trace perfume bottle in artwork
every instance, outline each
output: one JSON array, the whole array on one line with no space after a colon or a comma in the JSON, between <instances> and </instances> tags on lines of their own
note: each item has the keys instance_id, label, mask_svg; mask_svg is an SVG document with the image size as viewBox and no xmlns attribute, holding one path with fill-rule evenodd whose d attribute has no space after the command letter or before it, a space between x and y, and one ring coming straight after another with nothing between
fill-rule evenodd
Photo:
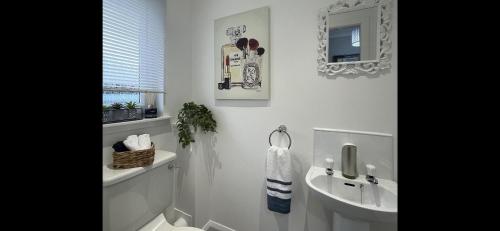
<instances>
[{"instance_id":1,"label":"perfume bottle in artwork","mask_svg":"<svg viewBox=\"0 0 500 231\"><path fill-rule=\"evenodd\" d=\"M218 90L230 89L234 82L241 82L241 64L243 56L243 52L236 47L236 41L241 38L242 34L246 32L246 26L244 25L237 26L226 28L226 36L229 36L230 42L222 46L221 51L221 69L222 67L221 81L218 85Z\"/></svg>"},{"instance_id":2,"label":"perfume bottle in artwork","mask_svg":"<svg viewBox=\"0 0 500 231\"><path fill-rule=\"evenodd\" d=\"M230 89L235 86L239 86L245 89L254 89L262 87L261 70L262 72L262 56L266 50L262 47L259 47L259 43L257 39L253 38L248 39L242 36L246 31L246 25L239 25L241 26L230 27L226 29L226 34L230 39L231 42L222 46L221 53L221 82L218 83L218 90Z\"/></svg>"}]
</instances>

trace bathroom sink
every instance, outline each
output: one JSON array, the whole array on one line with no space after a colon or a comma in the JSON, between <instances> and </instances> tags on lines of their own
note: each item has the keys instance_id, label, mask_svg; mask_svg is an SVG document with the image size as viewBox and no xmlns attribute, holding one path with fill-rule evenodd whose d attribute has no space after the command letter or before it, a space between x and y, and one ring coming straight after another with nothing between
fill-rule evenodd
<instances>
[{"instance_id":1,"label":"bathroom sink","mask_svg":"<svg viewBox=\"0 0 500 231\"><path fill-rule=\"evenodd\" d=\"M379 222L396 223L397 219L397 183L390 180L378 178L378 184L372 184L365 179L365 175L360 175L355 179L350 179L343 177L341 171L335 170L333 175L327 175L324 168L312 166L309 170L306 176L306 183L311 190L313 196L319 197L323 205L337 213L355 220L361 220L369 222Z\"/></svg>"}]
</instances>

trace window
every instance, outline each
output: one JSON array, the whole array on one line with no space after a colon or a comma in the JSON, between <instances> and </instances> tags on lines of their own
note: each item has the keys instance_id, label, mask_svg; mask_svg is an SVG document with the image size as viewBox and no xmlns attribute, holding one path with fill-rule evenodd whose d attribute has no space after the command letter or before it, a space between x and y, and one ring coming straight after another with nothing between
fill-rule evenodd
<instances>
[{"instance_id":1,"label":"window","mask_svg":"<svg viewBox=\"0 0 500 231\"><path fill-rule=\"evenodd\" d=\"M357 47L361 46L360 45L360 27L359 25L354 27L353 26L351 39L352 45L352 46Z\"/></svg>"},{"instance_id":2,"label":"window","mask_svg":"<svg viewBox=\"0 0 500 231\"><path fill-rule=\"evenodd\" d=\"M361 60L360 33L360 24L356 25L340 26L329 30L329 55L329 62L344 62L359 61Z\"/></svg>"},{"instance_id":3,"label":"window","mask_svg":"<svg viewBox=\"0 0 500 231\"><path fill-rule=\"evenodd\" d=\"M139 104L143 104L143 93L149 92L158 93L164 93L164 66L165 12L165 0L103 0L103 104L108 105L115 102L124 102L133 101Z\"/></svg>"}]
</instances>

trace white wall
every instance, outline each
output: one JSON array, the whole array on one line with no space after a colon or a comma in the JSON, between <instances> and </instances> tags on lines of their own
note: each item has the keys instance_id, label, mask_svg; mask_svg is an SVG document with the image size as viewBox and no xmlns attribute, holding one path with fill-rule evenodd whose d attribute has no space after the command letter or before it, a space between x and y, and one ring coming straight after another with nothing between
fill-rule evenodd
<instances>
[{"instance_id":1,"label":"white wall","mask_svg":"<svg viewBox=\"0 0 500 231\"><path fill-rule=\"evenodd\" d=\"M181 167L178 171L176 189L176 207L192 215L197 227L201 227L210 219L240 231L270 230L313 231L330 230L331 214L323 209L318 200L308 197L309 191L303 179L313 160L313 127L333 128L390 133L394 135L394 144L397 149L397 81L396 48L393 57L393 70L376 78L328 78L318 75L316 70L317 46L317 13L320 8L332 4L332 0L167 0L166 88L165 109L168 114L176 116L183 103L191 100L207 105L213 112L218 123L217 134L198 136L192 149L183 150L177 144L175 129L171 129L168 124L162 124L157 127L104 136L104 161L108 161L112 142L120 140L130 133L135 134L142 132L152 133L154 142L160 147L178 153L177 165ZM270 28L271 45L270 49L271 99L267 101L233 100L215 100L213 89L214 74L213 45L213 19L257 8L263 6L270 6ZM287 215L280 215L267 210L265 198L264 175L265 153L268 147L267 139L269 132L281 124L286 124L293 139L294 186L291 213ZM397 20L393 26L393 46L397 47L396 34ZM397 152L394 159L397 164Z\"/></svg>"},{"instance_id":2,"label":"white wall","mask_svg":"<svg viewBox=\"0 0 500 231\"><path fill-rule=\"evenodd\" d=\"M167 0L166 8L166 56L165 60L166 64L165 68L166 76L166 86L165 105L167 113L175 117L183 104L192 98L192 91L191 72L192 68L191 61L191 51L192 47L191 40L191 20L192 16L190 12L191 5L190 1L180 0Z\"/></svg>"},{"instance_id":3,"label":"white wall","mask_svg":"<svg viewBox=\"0 0 500 231\"><path fill-rule=\"evenodd\" d=\"M376 78L336 78L320 76L317 72L317 13L320 8L332 4L332 0L256 0L252 1L236 0L167 0L167 6L176 7L168 10L169 18L175 21L167 24L176 32L170 42L179 43L179 47L173 48L176 53L167 54L167 63L176 61L180 65L186 65L185 61L191 61L189 67L173 67L176 74L183 75L190 72L191 80L178 80L179 88L192 91L192 100L207 105L213 112L218 123L217 134L198 136L191 152L176 148L181 168L179 174L177 207L193 215L196 227L201 227L210 219L240 231L271 230L330 230L331 214L323 209L318 200L308 197L309 191L303 179L312 162L313 140L313 127L320 127L378 132L394 134L395 151L397 147L397 43L396 39L397 15L393 14L393 70ZM235 100L215 100L213 89L214 74L213 37L214 19L253 9L263 6L270 6L270 31L271 43L270 52L271 98L267 101ZM267 135L280 124L286 124L293 139L292 153L294 164L294 184L291 214L281 215L266 210L264 177L265 153L268 147ZM175 102L180 102L188 98L173 95ZM191 59L186 58L185 52L190 49ZM180 54L183 61L174 60ZM184 85L191 82L191 90ZM397 152L395 152L395 163L397 163ZM397 165L394 173L397 177ZM394 2L393 7L395 13L396 6ZM170 99L167 94L167 104Z\"/></svg>"}]
</instances>

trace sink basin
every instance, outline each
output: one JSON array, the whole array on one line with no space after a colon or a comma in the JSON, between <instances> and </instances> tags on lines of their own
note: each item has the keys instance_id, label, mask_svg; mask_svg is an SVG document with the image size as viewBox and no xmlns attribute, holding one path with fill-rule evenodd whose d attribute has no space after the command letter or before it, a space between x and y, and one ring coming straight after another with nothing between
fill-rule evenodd
<instances>
[{"instance_id":1,"label":"sink basin","mask_svg":"<svg viewBox=\"0 0 500 231\"><path fill-rule=\"evenodd\" d=\"M309 188L312 189L312 195L317 197L321 200L323 205L337 213L352 219L370 222L377 222L396 223L397 219L397 183L390 180L378 178L378 184L372 184L365 179L365 175L360 175L355 179L350 179L343 177L341 171L336 170L333 175L327 175L324 168L312 166L309 170L306 176L306 182Z\"/></svg>"}]
</instances>

